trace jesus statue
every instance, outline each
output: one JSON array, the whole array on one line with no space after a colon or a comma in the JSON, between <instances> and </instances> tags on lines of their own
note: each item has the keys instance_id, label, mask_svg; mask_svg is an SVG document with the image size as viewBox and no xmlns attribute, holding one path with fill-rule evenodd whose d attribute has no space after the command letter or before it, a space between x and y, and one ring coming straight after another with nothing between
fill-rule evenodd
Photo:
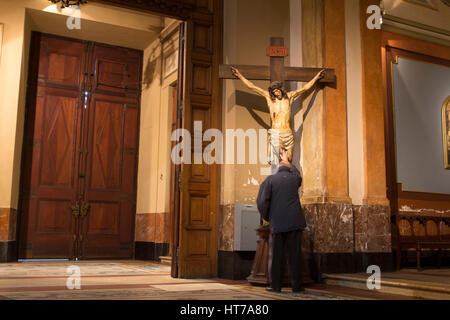
<instances>
[{"instance_id":1,"label":"jesus statue","mask_svg":"<svg viewBox=\"0 0 450 320\"><path fill-rule=\"evenodd\" d=\"M314 86L316 82L323 78L325 74L325 70L321 70L316 76L303 87L297 90L288 92L283 88L282 82L272 82L267 91L258 87L248 80L240 73L238 69L231 67L233 75L237 77L249 88L256 93L266 98L270 114L272 127L268 131L271 150L270 155L272 156L274 153L279 154L279 150L272 149L276 146L287 151L289 161L292 161L292 157L294 145L294 139L290 123L291 106L295 99ZM273 141L278 136L280 141Z\"/></svg>"}]
</instances>

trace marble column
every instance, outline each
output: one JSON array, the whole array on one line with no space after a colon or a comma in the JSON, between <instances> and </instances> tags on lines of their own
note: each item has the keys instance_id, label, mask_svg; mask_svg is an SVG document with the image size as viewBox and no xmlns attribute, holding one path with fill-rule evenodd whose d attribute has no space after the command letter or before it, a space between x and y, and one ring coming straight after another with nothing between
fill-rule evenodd
<instances>
[{"instance_id":1,"label":"marble column","mask_svg":"<svg viewBox=\"0 0 450 320\"><path fill-rule=\"evenodd\" d=\"M318 272L359 272L363 270L368 261L374 260L366 255L370 252L375 254L376 261L381 254L390 252L390 226L388 218L388 207L381 201L375 203L363 202L361 193L360 203L353 201L349 193L349 157L356 156L349 153L347 102L350 89L357 90L357 86L348 87L347 72L347 65L354 61L347 61L348 53L347 28L359 28L359 21L346 24L346 6L350 5L343 0L302 0L302 9L303 67L325 67L335 69L336 83L315 91L303 102L304 121L302 130L301 153L301 161L303 174L302 201L308 224L304 249L310 251L315 258L313 267ZM384 159L376 158L377 175L382 175L375 184L371 179L375 177L369 169L369 179L364 180L365 195L377 197L383 201L383 194L379 189L383 182L385 187ZM361 140L364 140L357 156L361 162L374 159L367 156L369 142L364 135ZM369 168L365 164L363 177L367 177ZM372 65L381 75L381 66ZM368 53L361 50L363 62ZM376 135L377 149L380 142L380 136ZM383 124L378 124L377 131L383 130ZM382 92L377 92L379 99L382 99ZM358 83L358 75L352 75ZM386 196L384 188L384 201Z\"/></svg>"},{"instance_id":2,"label":"marble column","mask_svg":"<svg viewBox=\"0 0 450 320\"><path fill-rule=\"evenodd\" d=\"M371 0L359 0L359 7L361 42L362 78L362 103L364 166L364 193L361 207L357 207L355 211L355 250L361 252L368 252L391 253L391 231L389 202L386 193L386 170L385 147L384 114L381 48L381 30L367 28L366 23L368 16L366 10L369 5L379 5L379 1Z\"/></svg>"},{"instance_id":3,"label":"marble column","mask_svg":"<svg viewBox=\"0 0 450 320\"><path fill-rule=\"evenodd\" d=\"M308 0L302 0L303 18L303 65L307 67L325 67L335 69L337 81L334 85L325 87L319 91L313 92L309 98L305 100L303 106L306 116L303 126L302 157L304 182L302 200L308 216L311 242L310 247L316 252L353 252L353 216L351 200L348 193L347 129L346 116L346 74L345 29L345 20L344 1L338 0L333 1L325 0L314 1Z\"/></svg>"}]
</instances>

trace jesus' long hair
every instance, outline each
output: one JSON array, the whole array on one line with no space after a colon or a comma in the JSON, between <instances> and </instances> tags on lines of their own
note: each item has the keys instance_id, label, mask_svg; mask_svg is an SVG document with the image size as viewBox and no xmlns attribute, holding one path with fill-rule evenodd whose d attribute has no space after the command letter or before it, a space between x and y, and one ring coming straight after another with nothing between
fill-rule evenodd
<instances>
[{"instance_id":1,"label":"jesus' long hair","mask_svg":"<svg viewBox=\"0 0 450 320\"><path fill-rule=\"evenodd\" d=\"M282 95L283 98L287 98L287 93L286 91L283 87L283 83L278 81L276 81L271 83L269 88L268 89L272 101L276 101L276 97L273 92L275 89L279 89L281 91Z\"/></svg>"}]
</instances>

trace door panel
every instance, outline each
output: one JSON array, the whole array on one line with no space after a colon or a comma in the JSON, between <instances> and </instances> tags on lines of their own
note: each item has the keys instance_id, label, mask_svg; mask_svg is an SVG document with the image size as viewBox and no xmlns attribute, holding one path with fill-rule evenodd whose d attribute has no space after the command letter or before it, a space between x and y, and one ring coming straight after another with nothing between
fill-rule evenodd
<instances>
[{"instance_id":1,"label":"door panel","mask_svg":"<svg viewBox=\"0 0 450 320\"><path fill-rule=\"evenodd\" d=\"M131 258L133 250L134 216L136 208L137 158L141 59L137 51L100 45L96 44L92 49L92 66L95 70L93 77L92 95L88 110L88 134L89 138L87 144L88 157L86 168L86 182L85 201L91 205L88 214L82 224L82 249L84 258L95 258L108 257L112 255L119 258Z\"/></svg>"},{"instance_id":2,"label":"door panel","mask_svg":"<svg viewBox=\"0 0 450 320\"><path fill-rule=\"evenodd\" d=\"M119 189L121 182L121 178L122 142L123 124L122 117L124 105L116 102L94 98L90 107L93 112L93 129L91 133L93 141L91 146L92 154L91 170L97 174L90 175L90 188L93 190L115 190Z\"/></svg>"},{"instance_id":3,"label":"door panel","mask_svg":"<svg viewBox=\"0 0 450 320\"><path fill-rule=\"evenodd\" d=\"M35 234L68 234L71 232L72 222L72 216L70 208L70 201L58 200L51 200L39 199L37 206L37 213Z\"/></svg>"},{"instance_id":4,"label":"door panel","mask_svg":"<svg viewBox=\"0 0 450 320\"><path fill-rule=\"evenodd\" d=\"M128 246L133 238L132 228L123 228L120 224L133 225L126 220L133 220L134 214L134 184L130 190L129 184L122 185L124 175L123 171L134 173L136 157L129 161L123 161L125 152L124 143L124 132L130 129L125 127L126 105L123 98L113 98L99 94L94 94L90 105L89 142L87 148L89 155L88 159L86 176L88 183L86 190L86 202L90 204L88 214L83 222L82 233L84 238L82 244L84 258L99 258L113 254L117 257L131 258L131 252L124 252L121 248L120 230L126 232L125 242ZM122 202L131 201L132 206L122 206ZM127 122L132 126L136 124Z\"/></svg>"},{"instance_id":5,"label":"door panel","mask_svg":"<svg viewBox=\"0 0 450 320\"><path fill-rule=\"evenodd\" d=\"M192 165L182 164L181 174L182 178L180 224L180 252L178 264L178 275L183 278L211 277L217 275L217 253L218 241L217 218L219 210L218 203L218 198L220 182L220 173L218 164L207 165L203 161L203 164ZM220 34L218 16L207 14L194 17L185 24L186 28L185 37L186 41L185 66L184 106L183 115L183 128L193 133L194 121L201 121L203 132L211 128L221 128L220 119L220 110L218 100L219 82L218 72L219 56L220 50L210 50L210 44L218 45L218 35ZM209 0L210 7L219 3L219 1ZM202 152L208 143L202 143Z\"/></svg>"},{"instance_id":6,"label":"door panel","mask_svg":"<svg viewBox=\"0 0 450 320\"><path fill-rule=\"evenodd\" d=\"M124 48L113 47L97 44L93 49L93 57L91 69L96 71L95 72L93 84L93 91L98 92L107 92L119 94L135 93L140 91L141 67L141 52Z\"/></svg>"},{"instance_id":7,"label":"door panel","mask_svg":"<svg viewBox=\"0 0 450 320\"><path fill-rule=\"evenodd\" d=\"M85 63L85 44L81 41L68 39L35 33L35 37L33 42L35 50L31 53L36 62L37 70L32 66L30 71L32 76L30 79L34 84L38 81L40 85L65 87L69 89L80 90L83 79L83 75L82 71Z\"/></svg>"},{"instance_id":8,"label":"door panel","mask_svg":"<svg viewBox=\"0 0 450 320\"><path fill-rule=\"evenodd\" d=\"M133 251L134 216L136 204L136 172L137 160L141 57L142 53L138 51L46 35L33 32L26 125L24 142L21 202L22 215L19 251L20 258L131 258Z\"/></svg>"},{"instance_id":9,"label":"door panel","mask_svg":"<svg viewBox=\"0 0 450 320\"><path fill-rule=\"evenodd\" d=\"M43 119L41 130L42 130L40 142L42 151L40 159L39 186L60 187L73 188L74 182L74 162L76 154L76 120L77 112L78 96L71 96L62 92L55 92L55 90L47 90L44 100Z\"/></svg>"},{"instance_id":10,"label":"door panel","mask_svg":"<svg viewBox=\"0 0 450 320\"><path fill-rule=\"evenodd\" d=\"M77 171L77 165L79 154L76 147L79 138L80 120L80 97L78 92L70 90L44 87L39 86L34 90L38 92L34 99L30 99L33 103L30 107L29 117L34 117L34 121L27 121L24 143L24 174L27 178L23 182L22 202L23 222L21 226L20 256L26 258L51 258L72 257L74 241L74 218L71 211L71 204L76 199Z\"/></svg>"}]
</instances>

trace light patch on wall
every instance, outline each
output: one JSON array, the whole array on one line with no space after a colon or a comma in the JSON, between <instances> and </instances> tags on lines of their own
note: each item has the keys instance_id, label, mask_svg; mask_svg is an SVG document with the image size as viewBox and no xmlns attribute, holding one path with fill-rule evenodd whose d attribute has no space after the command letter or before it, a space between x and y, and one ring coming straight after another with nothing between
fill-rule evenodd
<instances>
[{"instance_id":1,"label":"light patch on wall","mask_svg":"<svg viewBox=\"0 0 450 320\"><path fill-rule=\"evenodd\" d=\"M258 180L255 179L252 174L250 170L248 170L248 172L249 176L246 184L243 184L244 187L253 185L254 186L259 186L259 184Z\"/></svg>"},{"instance_id":2,"label":"light patch on wall","mask_svg":"<svg viewBox=\"0 0 450 320\"><path fill-rule=\"evenodd\" d=\"M67 15L71 15L73 11L72 8L68 7L66 8L62 8L60 7L55 4L47 6L45 9L41 10L43 11L53 13L55 13Z\"/></svg>"}]
</instances>

